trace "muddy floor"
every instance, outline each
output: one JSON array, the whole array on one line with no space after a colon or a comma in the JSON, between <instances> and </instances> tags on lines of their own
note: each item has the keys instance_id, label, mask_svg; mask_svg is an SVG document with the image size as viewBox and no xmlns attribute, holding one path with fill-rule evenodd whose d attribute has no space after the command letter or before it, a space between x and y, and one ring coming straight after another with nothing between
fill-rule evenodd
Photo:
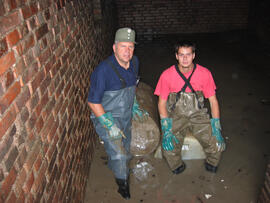
<instances>
[{"instance_id":1,"label":"muddy floor","mask_svg":"<svg viewBox=\"0 0 270 203\"><path fill-rule=\"evenodd\" d=\"M163 159L156 159L151 155L143 157L138 157L132 160L131 168L136 169L144 162L143 170L134 170L130 177L131 200L123 200L117 192L117 187L112 174L106 166L107 158L101 143L97 146L89 174L84 203L110 203L127 202L166 203L225 203L229 202L244 203L256 203L264 179L266 163L269 159L270 151L270 93L269 89L270 71L270 51L269 46L265 45L244 33L234 32L229 33L170 36L154 40L150 43L142 43L137 45L135 54L140 58L141 79L154 88L161 72L166 68L175 63L173 44L179 39L193 39L197 44L198 50L196 54L196 62L210 69L214 77L217 87L217 96L219 100L221 111L221 121L223 129L222 133L226 140L227 148L223 155L217 174L206 172L203 165L204 160L186 160L187 169L180 175L172 175Z\"/></svg>"}]
</instances>

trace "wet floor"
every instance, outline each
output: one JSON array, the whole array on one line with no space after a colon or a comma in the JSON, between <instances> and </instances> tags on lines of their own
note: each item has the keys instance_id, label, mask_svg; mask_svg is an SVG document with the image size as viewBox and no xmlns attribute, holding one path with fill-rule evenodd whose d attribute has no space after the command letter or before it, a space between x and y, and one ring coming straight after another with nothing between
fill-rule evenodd
<instances>
[{"instance_id":1,"label":"wet floor","mask_svg":"<svg viewBox=\"0 0 270 203\"><path fill-rule=\"evenodd\" d=\"M131 165L133 172L130 177L131 200L123 200L117 192L117 187L112 174L106 165L107 158L101 143L96 147L85 193L85 203L116 203L120 202L173 203L225 203L229 202L246 203L256 203L265 175L265 169L270 153L270 127L269 123L270 107L270 93L269 88L270 72L268 68L270 64L270 48L241 33L230 32L218 34L171 36L156 40L151 43L141 43L136 46L136 55L140 58L141 79L154 88L162 71L166 68L175 63L173 45L176 40L184 38L196 40L197 45L196 62L210 69L214 77L217 87L217 96L219 100L221 111L221 122L223 129L222 134L226 138L227 148L222 157L217 174L213 174L205 171L202 160L186 160L187 169L181 174L175 176L170 172L166 163L163 159L157 159L152 156L138 157L132 160Z\"/></svg>"}]
</instances>

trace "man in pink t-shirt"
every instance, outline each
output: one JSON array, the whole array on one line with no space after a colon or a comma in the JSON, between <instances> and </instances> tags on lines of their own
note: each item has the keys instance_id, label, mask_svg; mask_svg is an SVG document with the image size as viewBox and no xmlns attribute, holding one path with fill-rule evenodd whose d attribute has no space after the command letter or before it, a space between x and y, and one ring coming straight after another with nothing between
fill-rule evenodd
<instances>
[{"instance_id":1,"label":"man in pink t-shirt","mask_svg":"<svg viewBox=\"0 0 270 203\"><path fill-rule=\"evenodd\" d=\"M175 45L175 54L178 63L165 70L160 77L154 93L159 96L158 108L161 120L162 133L163 135L162 142L163 154L167 161L170 168L174 174L179 174L185 170L185 164L181 158L181 151L183 142L186 135L189 131L199 141L205 152L206 156L205 166L206 170L216 173L219 161L221 156L221 152L225 150L225 143L221 134L220 115L218 102L215 91L216 86L211 73L208 69L192 62L195 57L195 44L188 41L182 41ZM212 118L211 120L206 108L204 108L204 98L208 98L210 105Z\"/></svg>"}]
</instances>

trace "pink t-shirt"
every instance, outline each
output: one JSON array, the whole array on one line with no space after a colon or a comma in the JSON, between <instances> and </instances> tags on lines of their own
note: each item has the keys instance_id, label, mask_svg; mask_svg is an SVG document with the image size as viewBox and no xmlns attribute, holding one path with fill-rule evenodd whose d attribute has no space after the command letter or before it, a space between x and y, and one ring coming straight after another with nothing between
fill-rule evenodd
<instances>
[{"instance_id":1,"label":"pink t-shirt","mask_svg":"<svg viewBox=\"0 0 270 203\"><path fill-rule=\"evenodd\" d=\"M162 73L160 77L154 93L156 95L161 96L162 99L167 100L169 94L173 92L178 92L181 90L185 83L183 79L180 76L175 69L175 66L173 65ZM196 64L196 69L193 74L190 81L191 85L195 91L202 91L204 95L205 98L208 98L216 94L215 93L216 86L211 73L208 69ZM188 78L192 72L192 71L189 72L184 74L185 77ZM185 91L186 92L191 92L190 88L188 86Z\"/></svg>"}]
</instances>

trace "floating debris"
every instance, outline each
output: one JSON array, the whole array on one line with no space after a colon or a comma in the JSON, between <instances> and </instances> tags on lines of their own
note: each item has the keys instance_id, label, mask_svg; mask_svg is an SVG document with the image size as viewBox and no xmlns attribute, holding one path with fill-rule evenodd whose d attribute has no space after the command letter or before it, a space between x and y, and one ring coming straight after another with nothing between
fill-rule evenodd
<instances>
[{"instance_id":1,"label":"floating debris","mask_svg":"<svg viewBox=\"0 0 270 203\"><path fill-rule=\"evenodd\" d=\"M154 169L152 165L145 161L142 162L135 165L135 169L134 167L133 170L132 170L136 178L140 181L142 181L148 178L148 173Z\"/></svg>"},{"instance_id":2,"label":"floating debris","mask_svg":"<svg viewBox=\"0 0 270 203\"><path fill-rule=\"evenodd\" d=\"M212 197L212 195L210 194L205 194L205 198L208 199Z\"/></svg>"}]
</instances>

